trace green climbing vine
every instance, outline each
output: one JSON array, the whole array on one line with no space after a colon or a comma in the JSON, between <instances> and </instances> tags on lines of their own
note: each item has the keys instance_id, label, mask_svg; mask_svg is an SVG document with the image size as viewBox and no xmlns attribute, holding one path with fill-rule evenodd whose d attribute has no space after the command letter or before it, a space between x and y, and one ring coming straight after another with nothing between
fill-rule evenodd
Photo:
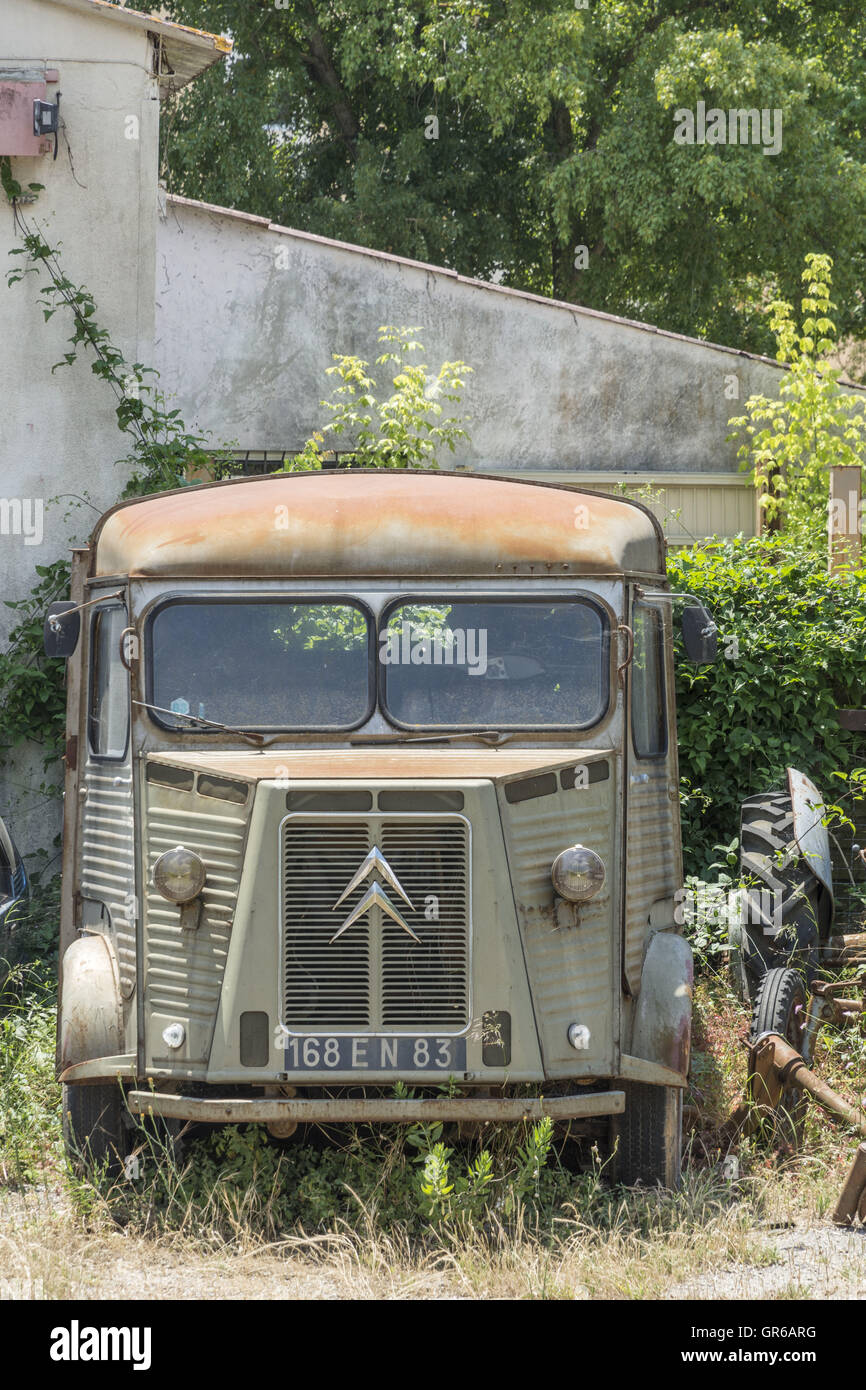
<instances>
[{"instance_id":1,"label":"green climbing vine","mask_svg":"<svg viewBox=\"0 0 866 1390\"><path fill-rule=\"evenodd\" d=\"M129 449L117 462L130 470L122 498L186 486L188 469L219 461L223 454L210 448L204 436L187 430L177 409L169 409L166 397L156 386L157 373L140 362L129 362L98 319L96 299L88 289L73 282L62 269L59 244L51 247L42 230L23 214L22 207L42 186L31 183L28 194L12 175L9 157L0 158L0 182L11 205L22 243L9 253L18 259L6 276L10 288L30 275L39 276L38 298L45 322L65 309L72 327L67 350L51 370L74 364L82 350L91 355L90 370L107 384L115 396L116 424L129 441ZM42 621L47 605L69 592L69 562L63 557L46 566L36 566L37 581L26 598L4 603L17 614L7 647L0 655L0 705L4 710L3 728L0 732L0 757L15 746L31 740L43 747L46 767L62 755L65 705L64 661L45 658L42 647Z\"/></svg>"},{"instance_id":2,"label":"green climbing vine","mask_svg":"<svg viewBox=\"0 0 866 1390\"><path fill-rule=\"evenodd\" d=\"M52 369L75 363L82 348L92 351L91 372L106 382L116 397L115 413L119 429L130 437L130 449L118 462L132 470L122 496L139 495L186 485L188 468L207 464L214 455L204 435L188 431L177 409L169 409L165 394L156 386L156 371L139 362L129 362L97 318L97 304L91 291L71 281L60 265L59 246L51 247L40 229L26 218L14 200L16 222L23 240L9 255L24 258L7 272L7 283L10 287L32 274L44 276L37 293L46 322L65 307L70 316L72 327L68 349Z\"/></svg>"}]
</instances>

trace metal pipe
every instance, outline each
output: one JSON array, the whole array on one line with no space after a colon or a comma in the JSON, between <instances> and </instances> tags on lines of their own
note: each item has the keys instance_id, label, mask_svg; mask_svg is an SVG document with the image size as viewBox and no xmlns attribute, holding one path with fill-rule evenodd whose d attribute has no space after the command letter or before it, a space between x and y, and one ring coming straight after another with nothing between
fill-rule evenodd
<instances>
[{"instance_id":1,"label":"metal pipe","mask_svg":"<svg viewBox=\"0 0 866 1390\"><path fill-rule=\"evenodd\" d=\"M763 1090L767 1090L766 1070L762 1063L770 1062L782 1087L801 1089L809 1092L820 1105L838 1115L859 1132L866 1134L866 1112L850 1105L808 1068L799 1053L779 1034L769 1033L758 1039L753 1045L750 1057L750 1072L763 1083Z\"/></svg>"},{"instance_id":2,"label":"metal pipe","mask_svg":"<svg viewBox=\"0 0 866 1390\"><path fill-rule=\"evenodd\" d=\"M625 1093L621 1089L603 1093L591 1093L543 1098L485 1098L465 1097L400 1100L387 1097L310 1099L298 1098L213 1099L147 1091L131 1091L127 1097L130 1111L135 1114L153 1115L221 1124L236 1122L280 1123L290 1120L305 1122L357 1122L414 1123L419 1121L477 1119L494 1121L501 1120L539 1119L546 1116L562 1119L624 1113Z\"/></svg>"}]
</instances>

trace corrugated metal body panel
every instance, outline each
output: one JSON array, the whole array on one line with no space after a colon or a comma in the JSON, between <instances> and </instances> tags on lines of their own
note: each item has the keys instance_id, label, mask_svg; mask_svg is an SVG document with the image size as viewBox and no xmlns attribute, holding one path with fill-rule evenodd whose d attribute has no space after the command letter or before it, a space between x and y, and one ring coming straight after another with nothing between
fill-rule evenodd
<instances>
[{"instance_id":1,"label":"corrugated metal body panel","mask_svg":"<svg viewBox=\"0 0 866 1390\"><path fill-rule=\"evenodd\" d=\"M371 926L369 913L337 941L331 941L348 909L340 916L334 916L334 904L370 850L370 827L368 821L344 821L289 819L283 828L284 1022L295 1031L323 1029L368 1029L371 1025Z\"/></svg>"},{"instance_id":2,"label":"corrugated metal body panel","mask_svg":"<svg viewBox=\"0 0 866 1390\"><path fill-rule=\"evenodd\" d=\"M145 1000L147 1007L147 1054L150 1061L167 1060L167 1049L160 1035L166 1020L183 1023L186 1033L185 1046L170 1055L172 1062L202 1064L207 1062L240 880L249 811L245 807L146 781ZM199 855L206 866L206 882L202 894L203 907L198 928L191 931L180 926L180 907L165 900L152 886L152 868L160 854L181 844Z\"/></svg>"},{"instance_id":3,"label":"corrugated metal body panel","mask_svg":"<svg viewBox=\"0 0 866 1390\"><path fill-rule=\"evenodd\" d=\"M630 781L627 794L626 908L625 918L624 971L631 994L637 995L640 987L640 977L650 909L654 902L673 896L679 886L679 832L674 820L679 814L679 800L670 796L671 774L665 761L657 763L634 764L636 777L644 780Z\"/></svg>"},{"instance_id":4,"label":"corrugated metal body panel","mask_svg":"<svg viewBox=\"0 0 866 1390\"><path fill-rule=\"evenodd\" d=\"M616 937L615 926L618 898L614 840L616 777L616 759L609 759L610 776L604 780L564 790L559 779L557 792L510 803L501 790L499 794L517 910L523 936L533 1000L546 1074L552 1077L602 1071L613 1066ZM550 876L552 862L560 851L578 842L597 852L605 862L606 880L599 896L580 908L578 927L558 928L554 916L555 897ZM568 1042L568 1027L574 1022L587 1026L591 1038L587 1050L576 1051Z\"/></svg>"},{"instance_id":5,"label":"corrugated metal body panel","mask_svg":"<svg viewBox=\"0 0 866 1390\"><path fill-rule=\"evenodd\" d=\"M110 920L99 924L109 929L115 941L122 993L127 998L133 992L135 981L135 881L133 804L130 762L98 762L88 757L82 778L82 785L86 789L81 816L81 891L85 904L84 925L97 927L91 904L104 903Z\"/></svg>"},{"instance_id":6,"label":"corrugated metal body panel","mask_svg":"<svg viewBox=\"0 0 866 1390\"><path fill-rule=\"evenodd\" d=\"M285 1024L291 1030L416 1032L428 1027L454 1033L467 1026L470 916L468 860L468 828L462 819L423 816L346 818L290 816L283 825ZM375 903L337 938L336 934L380 874L375 870L360 883L338 910L335 905L374 845L380 850L412 906L384 879L384 891L418 938L416 942ZM426 907L434 901L435 915L427 916Z\"/></svg>"},{"instance_id":7,"label":"corrugated metal body panel","mask_svg":"<svg viewBox=\"0 0 866 1390\"><path fill-rule=\"evenodd\" d=\"M468 827L461 821L420 821L388 819L382 826L382 851L417 910L418 917L406 917L421 942L420 952L399 926L382 918L382 1021L385 1028L401 1031L441 1028L448 1032L460 1030L468 1023L470 927L469 846ZM433 915L426 917L428 905Z\"/></svg>"}]
</instances>

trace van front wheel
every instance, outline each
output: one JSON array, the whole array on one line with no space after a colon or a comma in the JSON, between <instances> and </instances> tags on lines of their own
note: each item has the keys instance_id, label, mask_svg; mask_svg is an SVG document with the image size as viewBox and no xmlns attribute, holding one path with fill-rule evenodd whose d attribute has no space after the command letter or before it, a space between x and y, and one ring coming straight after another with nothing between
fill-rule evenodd
<instances>
[{"instance_id":1,"label":"van front wheel","mask_svg":"<svg viewBox=\"0 0 866 1390\"><path fill-rule=\"evenodd\" d=\"M124 1161L129 1152L132 1135L121 1086L116 1082L110 1084L88 1084L62 1085L62 1128L66 1154L74 1172L80 1177L91 1177L103 1171L113 1176L123 1171Z\"/></svg>"},{"instance_id":2,"label":"van front wheel","mask_svg":"<svg viewBox=\"0 0 866 1390\"><path fill-rule=\"evenodd\" d=\"M618 1140L614 1160L614 1174L616 1181L625 1185L640 1184L675 1189L680 1185L682 1153L682 1092L680 1088L657 1086L634 1082L623 1082L626 1097L625 1112L617 1118L616 1131Z\"/></svg>"}]
</instances>

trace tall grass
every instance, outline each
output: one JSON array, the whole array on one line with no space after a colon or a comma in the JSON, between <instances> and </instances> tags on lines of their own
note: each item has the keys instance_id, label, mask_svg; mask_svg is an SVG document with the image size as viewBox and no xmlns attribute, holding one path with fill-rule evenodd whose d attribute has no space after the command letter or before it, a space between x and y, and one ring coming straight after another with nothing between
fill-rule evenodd
<instances>
[{"instance_id":1,"label":"tall grass","mask_svg":"<svg viewBox=\"0 0 866 1390\"><path fill-rule=\"evenodd\" d=\"M723 1121L745 1082L746 1054L738 1039L749 1019L720 975L699 981L696 1004L696 1055L691 1100L693 1120L682 1189L677 1194L616 1188L608 1182L603 1155L589 1150L579 1171L549 1123L485 1127L473 1140L459 1141L444 1126L338 1127L272 1142L261 1125L191 1132L174 1144L160 1131L140 1132L128 1176L81 1181L68 1172L61 1155L59 1086L53 1081L54 1005L52 989L40 967L19 965L8 971L0 989L0 1187L24 1193L49 1179L60 1192L74 1232L124 1232L124 1240L164 1243L198 1259L266 1254L321 1267L350 1287L381 1291L431 1288L438 1279L474 1298L494 1289L504 1296L655 1297L693 1274L727 1263L770 1259L755 1230L774 1221L825 1217L836 1197L855 1142L848 1132L811 1110L805 1150L796 1156L775 1154L752 1138L723 1136ZM849 1095L861 1093L866 1046L861 1031L823 1029L818 1068ZM732 1152L739 1160L739 1177L726 1179L721 1161Z\"/></svg>"},{"instance_id":2,"label":"tall grass","mask_svg":"<svg viewBox=\"0 0 866 1390\"><path fill-rule=\"evenodd\" d=\"M0 1180L6 1184L21 1184L39 1181L45 1176L46 1166L56 1159L60 1146L60 1089L54 1078L55 1023L56 1014L54 986L40 965L20 963L12 967L0 960Z\"/></svg>"}]
</instances>

